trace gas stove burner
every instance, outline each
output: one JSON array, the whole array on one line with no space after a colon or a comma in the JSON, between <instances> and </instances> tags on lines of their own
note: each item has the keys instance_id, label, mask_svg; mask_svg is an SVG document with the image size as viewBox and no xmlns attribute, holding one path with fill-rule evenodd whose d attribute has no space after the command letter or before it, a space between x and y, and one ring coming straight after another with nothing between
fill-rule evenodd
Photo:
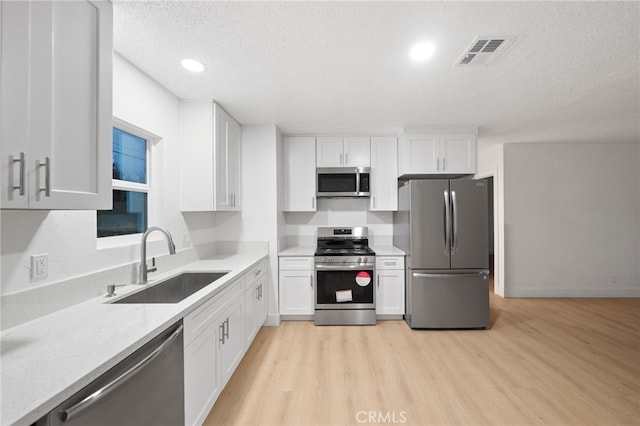
<instances>
[{"instance_id":1,"label":"gas stove burner","mask_svg":"<svg viewBox=\"0 0 640 426\"><path fill-rule=\"evenodd\" d=\"M349 249L345 248L318 248L315 253L316 256L339 256L362 255L375 255L374 251L368 247L363 248L353 248Z\"/></svg>"},{"instance_id":2,"label":"gas stove burner","mask_svg":"<svg viewBox=\"0 0 640 426\"><path fill-rule=\"evenodd\" d=\"M367 227L344 227L340 228L326 227L319 227L318 232L317 244L315 256L358 256L375 255L374 251L368 247L368 231Z\"/></svg>"}]
</instances>

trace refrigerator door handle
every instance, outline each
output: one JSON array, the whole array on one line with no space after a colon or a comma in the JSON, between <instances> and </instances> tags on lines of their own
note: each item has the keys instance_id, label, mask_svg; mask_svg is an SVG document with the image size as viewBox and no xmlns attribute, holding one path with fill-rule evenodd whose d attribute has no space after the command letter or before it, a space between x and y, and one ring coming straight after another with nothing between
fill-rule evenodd
<instances>
[{"instance_id":1,"label":"refrigerator door handle","mask_svg":"<svg viewBox=\"0 0 640 426\"><path fill-rule=\"evenodd\" d=\"M489 269L478 272L460 273L451 274L443 273L421 273L415 272L411 275L415 278L445 278L459 276L470 276L481 275L483 279L487 279L490 273Z\"/></svg>"},{"instance_id":2,"label":"refrigerator door handle","mask_svg":"<svg viewBox=\"0 0 640 426\"><path fill-rule=\"evenodd\" d=\"M453 254L457 251L458 233L458 213L456 193L453 189L451 193L453 220L452 225L452 232L453 236L451 244L451 253Z\"/></svg>"},{"instance_id":3,"label":"refrigerator door handle","mask_svg":"<svg viewBox=\"0 0 640 426\"><path fill-rule=\"evenodd\" d=\"M444 245L444 251L445 255L450 256L451 232L451 211L449 199L449 193L448 189L443 191L444 197L445 215L444 232L445 236Z\"/></svg>"}]
</instances>

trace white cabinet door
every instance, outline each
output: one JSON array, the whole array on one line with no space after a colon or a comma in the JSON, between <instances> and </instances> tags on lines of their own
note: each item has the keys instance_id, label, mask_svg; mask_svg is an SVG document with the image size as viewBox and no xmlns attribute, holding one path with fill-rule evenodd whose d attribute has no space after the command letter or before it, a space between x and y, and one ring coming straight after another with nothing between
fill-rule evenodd
<instances>
[{"instance_id":1,"label":"white cabinet door","mask_svg":"<svg viewBox=\"0 0 640 426\"><path fill-rule=\"evenodd\" d=\"M402 136L399 143L398 162L398 175L435 174L457 175L462 174L472 174L476 173L477 142L476 134L472 132L457 132L452 133L413 135L411 134Z\"/></svg>"},{"instance_id":2,"label":"white cabinet door","mask_svg":"<svg viewBox=\"0 0 640 426\"><path fill-rule=\"evenodd\" d=\"M186 346L184 357L185 425L193 425L203 421L206 417L215 400L221 391L221 381L217 367L217 348L219 336L219 328L217 323L211 322L202 328L200 334L191 343Z\"/></svg>"},{"instance_id":3,"label":"white cabinet door","mask_svg":"<svg viewBox=\"0 0 640 426\"><path fill-rule=\"evenodd\" d=\"M256 335L265 322L267 317L267 304L266 300L267 288L267 274L265 274L259 281L256 288L257 294L255 314L256 320Z\"/></svg>"},{"instance_id":4,"label":"white cabinet door","mask_svg":"<svg viewBox=\"0 0 640 426\"><path fill-rule=\"evenodd\" d=\"M400 138L399 147L398 176L410 174L429 174L438 172L439 150L440 139L438 135L406 135Z\"/></svg>"},{"instance_id":5,"label":"white cabinet door","mask_svg":"<svg viewBox=\"0 0 640 426\"><path fill-rule=\"evenodd\" d=\"M379 315L403 315L405 312L405 281L404 256L376 256L376 313Z\"/></svg>"},{"instance_id":6,"label":"white cabinet door","mask_svg":"<svg viewBox=\"0 0 640 426\"><path fill-rule=\"evenodd\" d=\"M316 152L316 163L317 167L340 167L344 166L355 167L359 166L366 167L370 166L370 137L332 137L317 137Z\"/></svg>"},{"instance_id":7,"label":"white cabinet door","mask_svg":"<svg viewBox=\"0 0 640 426\"><path fill-rule=\"evenodd\" d=\"M371 194L369 211L397 211L398 207L397 192L397 141L395 137L373 137L371 140Z\"/></svg>"},{"instance_id":8,"label":"white cabinet door","mask_svg":"<svg viewBox=\"0 0 640 426\"><path fill-rule=\"evenodd\" d=\"M112 4L105 1L77 1L73 2L32 2L16 5L9 2L2 2L2 115L2 171L12 186L3 189L2 207L9 208L15 207L43 209L110 209L112 201L111 185L112 73ZM15 24L23 26L25 17L30 21L24 28L14 28ZM22 134L18 153L15 137ZM24 181L24 190L12 189ZM25 158L23 165L13 159ZM17 75L20 69L25 75Z\"/></svg>"},{"instance_id":9,"label":"white cabinet door","mask_svg":"<svg viewBox=\"0 0 640 426\"><path fill-rule=\"evenodd\" d=\"M369 137L344 137L344 166L363 167L369 167L371 163L370 156L370 147L371 145Z\"/></svg>"},{"instance_id":10,"label":"white cabinet door","mask_svg":"<svg viewBox=\"0 0 640 426\"><path fill-rule=\"evenodd\" d=\"M376 313L382 315L403 315L405 312L405 299L404 270L386 270L377 270L376 303Z\"/></svg>"},{"instance_id":11,"label":"white cabinet door","mask_svg":"<svg viewBox=\"0 0 640 426\"><path fill-rule=\"evenodd\" d=\"M284 211L316 211L316 141L314 137L286 137L283 142L284 166L284 175L283 179L284 191Z\"/></svg>"},{"instance_id":12,"label":"white cabinet door","mask_svg":"<svg viewBox=\"0 0 640 426\"><path fill-rule=\"evenodd\" d=\"M441 136L440 151L440 156L442 160L441 169L442 173L457 173L472 174L476 172L476 144L475 135L467 133L458 133L454 134L445 134Z\"/></svg>"},{"instance_id":13,"label":"white cabinet door","mask_svg":"<svg viewBox=\"0 0 640 426\"><path fill-rule=\"evenodd\" d=\"M245 290L244 299L244 328L245 348L248 348L253 340L257 331L257 300L258 294L256 286L254 285Z\"/></svg>"},{"instance_id":14,"label":"white cabinet door","mask_svg":"<svg viewBox=\"0 0 640 426\"><path fill-rule=\"evenodd\" d=\"M27 161L31 164L31 157L28 152L29 144L28 133L29 119L29 24L30 16L29 2L0 2L1 20L1 59L2 93L1 100L2 104L0 129L1 135L0 144L1 178L2 184L0 190L2 208L29 208L29 193L31 189L32 168L27 169Z\"/></svg>"},{"instance_id":15,"label":"white cabinet door","mask_svg":"<svg viewBox=\"0 0 640 426\"><path fill-rule=\"evenodd\" d=\"M312 270L302 270L300 271L280 271L279 277L280 297L280 315L312 315L314 312L313 300L314 282Z\"/></svg>"},{"instance_id":16,"label":"white cabinet door","mask_svg":"<svg viewBox=\"0 0 640 426\"><path fill-rule=\"evenodd\" d=\"M343 138L341 137L318 137L316 145L316 163L317 167L339 167L344 165Z\"/></svg>"},{"instance_id":17,"label":"white cabinet door","mask_svg":"<svg viewBox=\"0 0 640 426\"><path fill-rule=\"evenodd\" d=\"M240 127L237 122L218 105L214 103L214 120L215 134L214 143L216 172L215 173L215 211L236 211L240 210L240 189L241 169L240 165L241 135Z\"/></svg>"},{"instance_id":18,"label":"white cabinet door","mask_svg":"<svg viewBox=\"0 0 640 426\"><path fill-rule=\"evenodd\" d=\"M243 311L244 302L243 297L239 296L232 301L222 314L218 317L219 331L222 335L218 340L219 350L218 354L220 361L221 375L223 386L226 384L240 362L244 353L245 346L244 335L244 309Z\"/></svg>"},{"instance_id":19,"label":"white cabinet door","mask_svg":"<svg viewBox=\"0 0 640 426\"><path fill-rule=\"evenodd\" d=\"M181 211L240 211L241 205L241 126L218 105L210 101L182 101L180 113L181 173Z\"/></svg>"}]
</instances>

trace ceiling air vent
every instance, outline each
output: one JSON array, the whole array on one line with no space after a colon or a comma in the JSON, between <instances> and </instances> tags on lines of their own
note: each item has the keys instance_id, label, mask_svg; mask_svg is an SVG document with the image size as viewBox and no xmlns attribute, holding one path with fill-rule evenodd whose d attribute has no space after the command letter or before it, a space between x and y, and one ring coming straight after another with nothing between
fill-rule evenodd
<instances>
[{"instance_id":1,"label":"ceiling air vent","mask_svg":"<svg viewBox=\"0 0 640 426\"><path fill-rule=\"evenodd\" d=\"M507 49L515 43L515 37L477 37L465 51L455 65L488 65L494 62Z\"/></svg>"}]
</instances>

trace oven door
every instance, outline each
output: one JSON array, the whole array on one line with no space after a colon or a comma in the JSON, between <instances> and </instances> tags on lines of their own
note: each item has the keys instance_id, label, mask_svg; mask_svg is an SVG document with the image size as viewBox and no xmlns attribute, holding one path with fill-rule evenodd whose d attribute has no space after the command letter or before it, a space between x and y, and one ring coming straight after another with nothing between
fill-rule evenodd
<instances>
[{"instance_id":1,"label":"oven door","mask_svg":"<svg viewBox=\"0 0 640 426\"><path fill-rule=\"evenodd\" d=\"M375 294L373 281L374 271L374 267L367 265L351 265L347 266L325 265L316 265L316 276L315 309L371 309L375 308Z\"/></svg>"}]
</instances>

